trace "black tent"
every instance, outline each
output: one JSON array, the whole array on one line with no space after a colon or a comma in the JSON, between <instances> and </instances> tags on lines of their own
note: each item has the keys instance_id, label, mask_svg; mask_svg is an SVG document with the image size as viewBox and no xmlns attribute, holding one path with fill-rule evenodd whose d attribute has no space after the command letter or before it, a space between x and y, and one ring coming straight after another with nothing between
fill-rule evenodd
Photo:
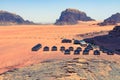
<instances>
[{"instance_id":1,"label":"black tent","mask_svg":"<svg viewBox=\"0 0 120 80\"><path fill-rule=\"evenodd\" d=\"M72 40L68 39L64 39L63 38L62 43L72 43Z\"/></svg>"},{"instance_id":2,"label":"black tent","mask_svg":"<svg viewBox=\"0 0 120 80\"><path fill-rule=\"evenodd\" d=\"M80 44L80 41L78 40L74 40L74 44Z\"/></svg>"},{"instance_id":3,"label":"black tent","mask_svg":"<svg viewBox=\"0 0 120 80\"><path fill-rule=\"evenodd\" d=\"M89 50L84 49L86 50L83 51L83 55L89 55Z\"/></svg>"},{"instance_id":4,"label":"black tent","mask_svg":"<svg viewBox=\"0 0 120 80\"><path fill-rule=\"evenodd\" d=\"M70 55L70 50L68 49L67 48L64 52L65 55Z\"/></svg>"},{"instance_id":5,"label":"black tent","mask_svg":"<svg viewBox=\"0 0 120 80\"><path fill-rule=\"evenodd\" d=\"M70 52L71 51L74 51L74 48L73 47L69 47Z\"/></svg>"},{"instance_id":6,"label":"black tent","mask_svg":"<svg viewBox=\"0 0 120 80\"><path fill-rule=\"evenodd\" d=\"M76 51L77 50L82 51L82 48L81 47L77 47Z\"/></svg>"},{"instance_id":7,"label":"black tent","mask_svg":"<svg viewBox=\"0 0 120 80\"><path fill-rule=\"evenodd\" d=\"M61 46L60 49L60 51L65 51L65 47L63 46Z\"/></svg>"},{"instance_id":8,"label":"black tent","mask_svg":"<svg viewBox=\"0 0 120 80\"><path fill-rule=\"evenodd\" d=\"M52 51L57 51L57 47L55 46L53 46L51 50Z\"/></svg>"},{"instance_id":9,"label":"black tent","mask_svg":"<svg viewBox=\"0 0 120 80\"><path fill-rule=\"evenodd\" d=\"M100 51L99 50L95 50L94 53L94 55L100 55Z\"/></svg>"},{"instance_id":10,"label":"black tent","mask_svg":"<svg viewBox=\"0 0 120 80\"><path fill-rule=\"evenodd\" d=\"M49 51L49 47L47 46L46 45L43 49L43 51Z\"/></svg>"},{"instance_id":11,"label":"black tent","mask_svg":"<svg viewBox=\"0 0 120 80\"><path fill-rule=\"evenodd\" d=\"M75 50L74 53L74 55L79 55L80 53L80 51L79 50Z\"/></svg>"},{"instance_id":12,"label":"black tent","mask_svg":"<svg viewBox=\"0 0 120 80\"><path fill-rule=\"evenodd\" d=\"M40 44L35 45L32 49L32 51L37 51L43 46Z\"/></svg>"}]
</instances>

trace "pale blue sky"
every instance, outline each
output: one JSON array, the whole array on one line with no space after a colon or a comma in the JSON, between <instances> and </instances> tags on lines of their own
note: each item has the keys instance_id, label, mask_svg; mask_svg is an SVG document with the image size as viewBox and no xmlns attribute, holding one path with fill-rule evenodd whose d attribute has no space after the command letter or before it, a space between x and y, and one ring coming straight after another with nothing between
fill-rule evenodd
<instances>
[{"instance_id":1,"label":"pale blue sky","mask_svg":"<svg viewBox=\"0 0 120 80\"><path fill-rule=\"evenodd\" d=\"M87 13L87 15L97 20L102 20L118 12L120 12L120 0L0 0L0 10L3 10L15 13L21 16L25 19L27 19L35 22L46 23L53 23L59 18L61 11L65 10L67 8L73 8L78 9Z\"/></svg>"}]
</instances>

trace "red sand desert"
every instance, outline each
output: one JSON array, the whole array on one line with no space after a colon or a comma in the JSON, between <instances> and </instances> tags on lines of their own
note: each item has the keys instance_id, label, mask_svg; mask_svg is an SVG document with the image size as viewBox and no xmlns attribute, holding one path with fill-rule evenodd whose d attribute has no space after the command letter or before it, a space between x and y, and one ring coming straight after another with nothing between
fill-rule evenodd
<instances>
[{"instance_id":1,"label":"red sand desert","mask_svg":"<svg viewBox=\"0 0 120 80\"><path fill-rule=\"evenodd\" d=\"M18 68L32 64L38 63L44 61L44 60L55 59L71 58L76 57L86 57L86 56L81 55L81 54L76 56L72 54L68 56L66 55L65 55L59 51L60 46L65 46L66 48L70 46L76 47L75 45L71 44L62 44L61 42L61 38L65 38L72 39L74 38L79 39L74 35L87 33L91 32L95 32L112 30L114 26L108 26L102 27L95 25L91 25L95 23L96 22L85 22L87 23L83 23L75 25L58 26L52 25L22 25L4 26L0 26L0 73L2 73L6 71L14 68ZM54 46L55 44L58 48L58 51L54 52L51 51L47 52L43 52L43 48L44 46L48 46L50 47ZM103 54L99 56L101 58L115 60L120 60L120 57L117 55L111 56L105 55L107 54ZM43 47L38 51L36 52L32 52L31 49L33 46L37 44L37 43L41 43ZM97 57L92 55L92 53L91 51L91 55L87 56L87 59L88 58L92 57L97 58Z\"/></svg>"}]
</instances>

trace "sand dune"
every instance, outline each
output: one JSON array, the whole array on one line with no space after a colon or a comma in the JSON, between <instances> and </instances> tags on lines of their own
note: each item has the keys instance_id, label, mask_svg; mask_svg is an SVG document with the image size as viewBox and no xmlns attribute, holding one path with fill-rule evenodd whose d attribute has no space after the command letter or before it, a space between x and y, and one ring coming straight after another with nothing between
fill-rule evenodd
<instances>
[{"instance_id":1,"label":"sand dune","mask_svg":"<svg viewBox=\"0 0 120 80\"><path fill-rule=\"evenodd\" d=\"M76 25L56 26L54 25L23 25L5 26L0 26L0 73L2 73L10 69L17 68L25 66L43 61L43 60L54 59L70 58L77 57L73 55L67 56L66 56L62 53L60 51L52 52L50 51L46 53L41 50L43 49L41 49L37 52L33 52L32 53L31 48L38 43L41 43L43 47L46 46L47 46L51 47L55 45L59 48L63 45L63 46L67 47L72 46L76 47L75 45L71 44L61 44L61 38L67 38L71 39L74 38L78 38L78 37L75 36L78 34L82 34L91 32L95 32L112 30L114 26L110 26L100 27L96 25L92 25L93 23L89 22L85 23L83 23ZM111 59L111 56L108 56L104 54L100 56L102 58ZM113 60L120 60L120 57L116 55L112 56ZM84 57L86 56L79 55L79 57ZM90 57L94 57L93 55L88 56ZM79 39L83 39L81 38L79 38ZM90 53L92 54L92 52ZM95 21L94 23L95 24Z\"/></svg>"}]
</instances>

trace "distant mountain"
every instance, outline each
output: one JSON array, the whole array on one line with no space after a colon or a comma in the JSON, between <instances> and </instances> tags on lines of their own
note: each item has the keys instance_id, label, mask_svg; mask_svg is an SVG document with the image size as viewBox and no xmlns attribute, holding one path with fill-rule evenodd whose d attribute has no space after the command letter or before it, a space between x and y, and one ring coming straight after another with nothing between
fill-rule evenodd
<instances>
[{"instance_id":1,"label":"distant mountain","mask_svg":"<svg viewBox=\"0 0 120 80\"><path fill-rule=\"evenodd\" d=\"M25 20L20 16L6 11L0 11L0 25L4 25L13 24L32 24L34 23L28 20Z\"/></svg>"},{"instance_id":2,"label":"distant mountain","mask_svg":"<svg viewBox=\"0 0 120 80\"><path fill-rule=\"evenodd\" d=\"M110 25L117 25L115 24L120 23L120 13L115 13L117 14L114 14L110 17L106 19L101 23L97 24L101 26Z\"/></svg>"},{"instance_id":3,"label":"distant mountain","mask_svg":"<svg viewBox=\"0 0 120 80\"><path fill-rule=\"evenodd\" d=\"M69 9L71 8L67 9L61 13L61 15L59 19L55 21L57 22L54 24L59 25L65 25L68 24L66 25L77 24L78 22L79 21L93 21L95 20L87 16L85 12L82 12L76 9Z\"/></svg>"}]
</instances>

